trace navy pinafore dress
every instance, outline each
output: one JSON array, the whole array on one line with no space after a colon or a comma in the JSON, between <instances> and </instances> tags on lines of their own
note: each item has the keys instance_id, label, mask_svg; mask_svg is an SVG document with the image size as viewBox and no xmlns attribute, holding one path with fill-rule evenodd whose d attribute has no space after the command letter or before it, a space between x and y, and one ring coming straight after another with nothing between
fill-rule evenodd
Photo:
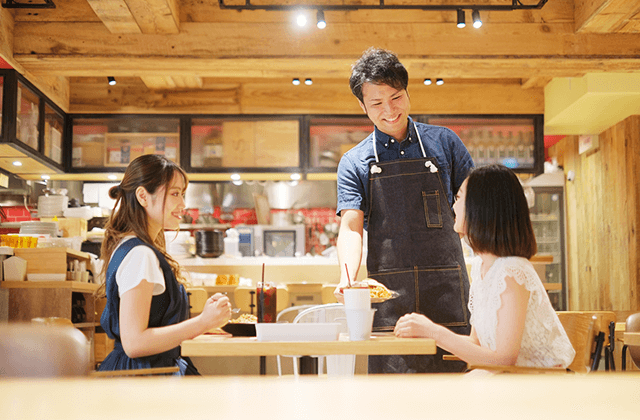
<instances>
[{"instance_id":1,"label":"navy pinafore dress","mask_svg":"<svg viewBox=\"0 0 640 420\"><path fill-rule=\"evenodd\" d=\"M106 273L106 288L107 304L101 316L101 326L110 338L115 340L114 348L101 364L98 370L103 371L135 369L178 366L180 370L179 375L199 375L189 358L181 358L179 346L159 354L136 358L131 358L124 352L120 337L119 312L120 299L116 279L116 273L124 258L135 246L142 245L147 246L153 250L159 260L165 281L165 292L152 298L148 327L153 328L176 324L189 318L189 304L187 295L183 285L177 281L167 261L160 251L138 238L132 238L123 243L113 254Z\"/></svg>"}]
</instances>

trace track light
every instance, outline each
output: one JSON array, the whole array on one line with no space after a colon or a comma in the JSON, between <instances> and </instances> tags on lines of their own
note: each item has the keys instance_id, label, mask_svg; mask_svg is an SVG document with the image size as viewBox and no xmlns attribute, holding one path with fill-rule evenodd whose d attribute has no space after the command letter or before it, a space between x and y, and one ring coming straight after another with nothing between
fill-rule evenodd
<instances>
[{"instance_id":1,"label":"track light","mask_svg":"<svg viewBox=\"0 0 640 420\"><path fill-rule=\"evenodd\" d=\"M313 83L313 82L311 78L307 78L306 80L305 78L305 85L312 85Z\"/></svg>"},{"instance_id":2,"label":"track light","mask_svg":"<svg viewBox=\"0 0 640 420\"><path fill-rule=\"evenodd\" d=\"M108 79L108 84L112 86L116 85L117 82L116 81L114 77L109 76Z\"/></svg>"},{"instance_id":3,"label":"track light","mask_svg":"<svg viewBox=\"0 0 640 420\"><path fill-rule=\"evenodd\" d=\"M439 86L444 84L444 83L443 79L439 78L436 81L436 85L438 85Z\"/></svg>"},{"instance_id":4,"label":"track light","mask_svg":"<svg viewBox=\"0 0 640 420\"><path fill-rule=\"evenodd\" d=\"M463 9L458 9L457 12L457 27L459 28L463 28L466 26L465 19L465 13Z\"/></svg>"},{"instance_id":5,"label":"track light","mask_svg":"<svg viewBox=\"0 0 640 420\"><path fill-rule=\"evenodd\" d=\"M296 85L300 85L300 80L299 78L295 78L292 80L292 84L298 86Z\"/></svg>"},{"instance_id":6,"label":"track light","mask_svg":"<svg viewBox=\"0 0 640 420\"><path fill-rule=\"evenodd\" d=\"M473 27L476 28L480 28L482 25L483 24L481 19L480 18L479 10L478 9L474 9L472 12Z\"/></svg>"},{"instance_id":7,"label":"track light","mask_svg":"<svg viewBox=\"0 0 640 420\"><path fill-rule=\"evenodd\" d=\"M428 78L425 78L423 84L424 82L424 85L428 86L432 84L432 80Z\"/></svg>"},{"instance_id":8,"label":"track light","mask_svg":"<svg viewBox=\"0 0 640 420\"><path fill-rule=\"evenodd\" d=\"M297 15L296 20L298 26L303 27L306 25L307 21L307 19L304 13L302 12L301 12Z\"/></svg>"},{"instance_id":9,"label":"track light","mask_svg":"<svg viewBox=\"0 0 640 420\"><path fill-rule=\"evenodd\" d=\"M322 29L326 28L326 23L323 10L318 10L317 13L317 28Z\"/></svg>"}]
</instances>

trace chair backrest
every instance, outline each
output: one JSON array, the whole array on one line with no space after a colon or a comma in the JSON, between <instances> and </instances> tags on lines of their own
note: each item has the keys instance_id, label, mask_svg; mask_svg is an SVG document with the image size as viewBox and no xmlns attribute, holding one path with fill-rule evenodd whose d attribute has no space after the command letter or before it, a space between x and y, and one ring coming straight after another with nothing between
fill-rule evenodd
<instances>
[{"instance_id":1,"label":"chair backrest","mask_svg":"<svg viewBox=\"0 0 640 420\"><path fill-rule=\"evenodd\" d=\"M302 311L315 305L299 305L297 306L292 306L287 308L283 310L278 313L276 319L276 323L292 323L296 316Z\"/></svg>"},{"instance_id":2,"label":"chair backrest","mask_svg":"<svg viewBox=\"0 0 640 420\"><path fill-rule=\"evenodd\" d=\"M256 287L239 286L234 289L233 295L235 307L240 308L243 313L251 313L251 302L254 306L253 313L257 315L257 298L255 293ZM279 312L289 307L290 303L290 297L288 289L283 286L278 286L276 292L276 311ZM251 292L254 292L252 301L252 296Z\"/></svg>"},{"instance_id":3,"label":"chair backrest","mask_svg":"<svg viewBox=\"0 0 640 420\"><path fill-rule=\"evenodd\" d=\"M198 314L202 312L207 299L208 299L208 294L206 290L202 288L187 288L186 291L189 299L190 313L193 314Z\"/></svg>"},{"instance_id":4,"label":"chair backrest","mask_svg":"<svg viewBox=\"0 0 640 420\"><path fill-rule=\"evenodd\" d=\"M297 315L293 322L296 323L331 323L335 322L341 324L340 333L346 333L348 330L346 319L346 315L343 304L337 303L332 303L330 304L326 304L313 306L302 311Z\"/></svg>"},{"instance_id":5,"label":"chair backrest","mask_svg":"<svg viewBox=\"0 0 640 420\"><path fill-rule=\"evenodd\" d=\"M591 348L593 344L594 340L593 332L595 320L593 316L584 312L564 311L566 312L557 312L560 321L576 353L573 362L567 367L572 371L579 373L587 373L590 368Z\"/></svg>"},{"instance_id":6,"label":"chair backrest","mask_svg":"<svg viewBox=\"0 0 640 420\"><path fill-rule=\"evenodd\" d=\"M89 343L83 333L74 327L54 325L43 325L27 323L13 323L9 324L0 324L0 371L3 377L41 377L82 376L87 375L90 369Z\"/></svg>"},{"instance_id":7,"label":"chair backrest","mask_svg":"<svg viewBox=\"0 0 640 420\"><path fill-rule=\"evenodd\" d=\"M636 313L627 317L625 325L625 332L640 332L640 313ZM640 346L628 346L629 354L635 365L640 369Z\"/></svg>"}]
</instances>

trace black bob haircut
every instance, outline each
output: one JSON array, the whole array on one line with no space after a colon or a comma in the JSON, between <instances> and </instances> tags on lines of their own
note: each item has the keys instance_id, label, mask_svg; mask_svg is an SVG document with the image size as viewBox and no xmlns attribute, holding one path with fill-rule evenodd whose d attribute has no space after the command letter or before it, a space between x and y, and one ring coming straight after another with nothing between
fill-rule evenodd
<instances>
[{"instance_id":1,"label":"black bob haircut","mask_svg":"<svg viewBox=\"0 0 640 420\"><path fill-rule=\"evenodd\" d=\"M468 176L465 201L465 218L467 235L470 246L476 253L489 253L500 257L517 256L528 259L537 253L537 243L533 232L528 205L523 188L518 178L513 171L503 165L489 165L473 169Z\"/></svg>"},{"instance_id":2,"label":"black bob haircut","mask_svg":"<svg viewBox=\"0 0 640 420\"><path fill-rule=\"evenodd\" d=\"M362 87L364 83L370 83L378 85L385 84L399 90L406 89L408 85L408 73L406 69L395 54L387 50L371 47L353 64L349 82L352 93L358 98L361 103L363 100Z\"/></svg>"}]
</instances>

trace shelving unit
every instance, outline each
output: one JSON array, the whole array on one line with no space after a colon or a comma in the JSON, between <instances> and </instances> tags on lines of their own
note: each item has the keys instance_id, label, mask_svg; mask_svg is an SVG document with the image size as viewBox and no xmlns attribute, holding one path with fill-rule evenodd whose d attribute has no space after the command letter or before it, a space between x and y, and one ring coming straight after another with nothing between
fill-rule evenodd
<instances>
[{"instance_id":1,"label":"shelving unit","mask_svg":"<svg viewBox=\"0 0 640 420\"><path fill-rule=\"evenodd\" d=\"M0 288L8 290L8 322L31 322L32 318L47 317L57 317L75 320L74 311L78 309L74 303L80 301L86 318L78 322L74 322L74 326L82 331L90 342L92 359L94 354L94 340L96 332L96 327L99 327L99 315L96 309L96 299L93 294L99 288L98 284L70 281L0 281Z\"/></svg>"}]
</instances>

